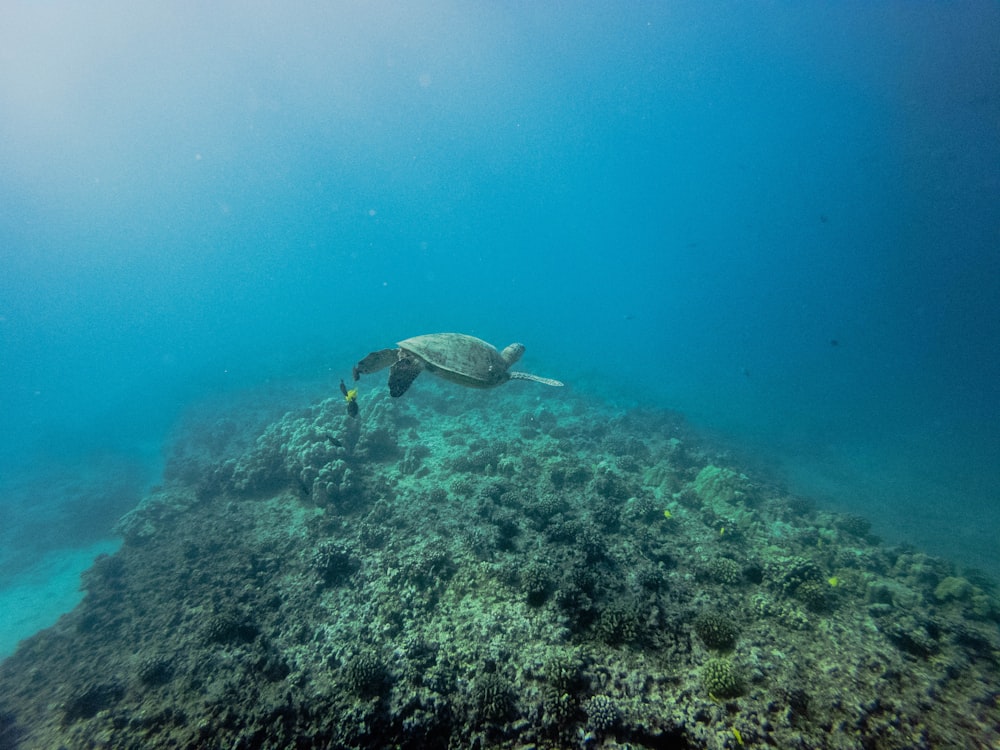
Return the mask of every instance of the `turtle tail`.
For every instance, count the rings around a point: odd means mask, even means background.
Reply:
[[[510,379],[528,380],[551,386],[561,387],[565,384],[560,381],[553,379],[517,371],[509,372]]]

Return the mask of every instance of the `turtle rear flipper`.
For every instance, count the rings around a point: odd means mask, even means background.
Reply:
[[[369,374],[378,371],[395,363],[400,354],[400,350],[396,349],[384,349],[376,351],[370,353],[355,365],[352,372],[354,381],[358,381],[361,374]]]
[[[398,397],[404,394],[411,384],[423,369],[423,362],[415,357],[409,356],[404,353],[399,358],[391,367],[389,378],[389,388],[391,397]]]

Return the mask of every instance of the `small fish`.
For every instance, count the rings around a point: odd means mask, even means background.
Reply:
[[[347,412],[350,417],[357,417],[359,412],[359,407],[357,401],[357,396],[358,392],[356,388],[348,390],[348,389],[342,378],[340,382],[340,390],[345,399],[347,407]]]

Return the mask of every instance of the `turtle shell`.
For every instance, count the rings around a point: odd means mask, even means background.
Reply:
[[[466,386],[482,388],[490,388],[509,380],[508,364],[494,346],[476,337],[455,333],[439,333],[418,336],[398,342],[398,347],[422,359],[427,369],[441,377]]]

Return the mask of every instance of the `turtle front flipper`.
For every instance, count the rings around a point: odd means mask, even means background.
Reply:
[[[390,368],[389,383],[389,389],[391,397],[398,397],[404,394],[411,384],[423,369],[423,362],[417,358],[401,352],[397,361]]]
[[[523,372],[513,371],[509,373],[509,379],[516,379],[532,381],[551,386],[558,387],[564,386],[563,382],[550,378],[539,376]]]
[[[383,369],[395,363],[400,354],[400,349],[385,349],[376,351],[370,353],[355,365],[352,372],[354,381],[358,381],[361,374],[369,374]]]

